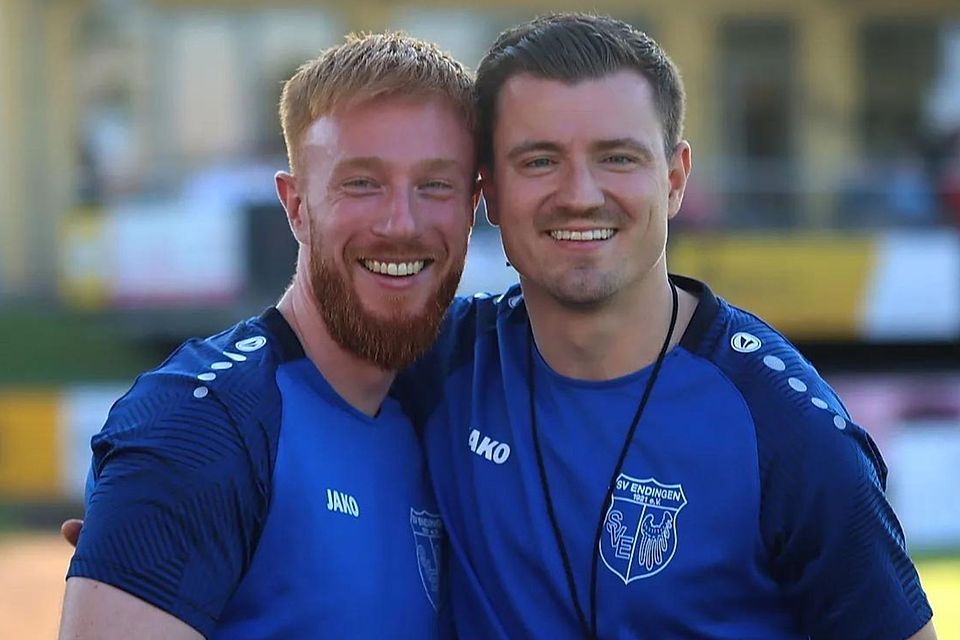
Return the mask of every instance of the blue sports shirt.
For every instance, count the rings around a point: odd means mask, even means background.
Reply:
[[[373,419],[344,402],[305,355],[294,333],[278,311],[273,308],[212,338],[187,342],[158,368],[139,377],[129,392],[115,404],[102,431],[93,438],[93,463],[88,489],[85,524],[68,574],[111,584],[181,619],[208,638],[437,638],[442,524],[436,512],[416,434],[395,400],[388,398]]]
[[[902,640],[919,630],[933,615],[904,547],[903,532],[884,495],[886,469],[876,446],[814,369],[783,336],[754,316],[719,299],[702,283],[674,276],[673,282],[699,297],[698,307],[678,346],[667,355],[608,504],[602,505],[608,482],[652,367],[609,381],[582,381],[558,375],[533,349],[538,427],[548,483],[579,599],[589,620],[591,566],[597,554],[597,617],[599,638],[772,640],[810,638]],[[498,298],[459,299],[450,310],[439,343],[395,386],[425,438],[429,466],[451,549],[448,575],[453,616],[461,639],[583,638],[546,506],[531,434],[528,378],[529,320],[517,286]],[[593,546],[597,525],[602,525],[599,548]]]

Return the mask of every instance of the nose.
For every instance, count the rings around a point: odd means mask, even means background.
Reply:
[[[584,163],[571,163],[568,170],[562,177],[562,181],[555,195],[556,203],[558,207],[574,211],[581,211],[593,209],[603,205],[605,197],[589,166]]]
[[[419,218],[415,204],[415,195],[413,189],[405,188],[397,188],[392,191],[384,215],[380,217],[373,230],[378,235],[390,238],[416,238],[420,232]]]

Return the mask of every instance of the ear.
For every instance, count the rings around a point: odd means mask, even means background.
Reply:
[[[493,172],[489,167],[485,166],[480,168],[480,179],[478,184],[486,209],[486,216],[490,224],[494,226],[499,226],[499,213],[496,187],[493,181]]]
[[[672,219],[680,210],[687,182],[692,169],[692,151],[690,145],[686,140],[682,140],[675,148],[670,160],[668,178],[670,189],[668,200],[668,219]]]
[[[280,171],[275,174],[275,180],[277,195],[286,213],[289,225],[294,236],[298,243],[303,244],[309,243],[309,222],[305,203],[299,192],[295,176],[286,172]]]
[[[482,185],[480,176],[478,172],[475,179],[471,195],[471,209],[470,207],[471,216],[470,225],[472,229],[476,222],[477,209],[482,199],[482,195],[481,191]]]

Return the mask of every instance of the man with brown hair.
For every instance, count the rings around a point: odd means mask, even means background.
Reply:
[[[142,375],[111,411],[104,429],[95,437],[84,528],[68,574],[61,630],[61,638],[438,638],[442,528],[425,476],[419,444],[406,416],[387,394],[397,369],[407,365],[432,342],[462,270],[476,198],[472,80],[460,64],[427,43],[394,34],[352,38],[302,66],[284,88],[280,112],[292,172],[276,174],[277,191],[300,249],[293,281],[276,307],[208,339],[187,342],[158,368]]]
[[[684,99],[679,73],[654,40],[623,22],[597,15],[560,14],[527,22],[502,33],[477,68],[483,185],[490,220],[501,227],[505,251],[521,282],[498,298],[488,296],[456,301],[432,354],[398,380],[415,422],[424,424],[428,462],[451,547],[449,569],[452,615],[463,637],[488,639],[681,638],[796,640],[807,638],[891,640],[934,638],[930,608],[905,549],[902,531],[884,496],[886,468],[868,433],[853,422],[835,393],[788,341],[763,321],[717,297],[701,282],[668,274],[665,250],[669,221],[679,212],[691,166],[691,148],[682,135]]]

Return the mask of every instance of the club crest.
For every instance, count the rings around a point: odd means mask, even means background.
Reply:
[[[444,531],[442,521],[439,515],[424,510],[420,511],[410,508],[410,521],[414,537],[419,572],[427,597],[434,609],[438,610],[440,589],[441,561],[441,548]]]
[[[681,484],[667,485],[652,478],[638,479],[621,473],[617,479],[612,501],[605,515],[599,550],[601,558],[607,568],[618,576],[627,584],[635,580],[651,577],[664,569],[673,558],[678,545],[677,526],[678,514],[687,503]]]

